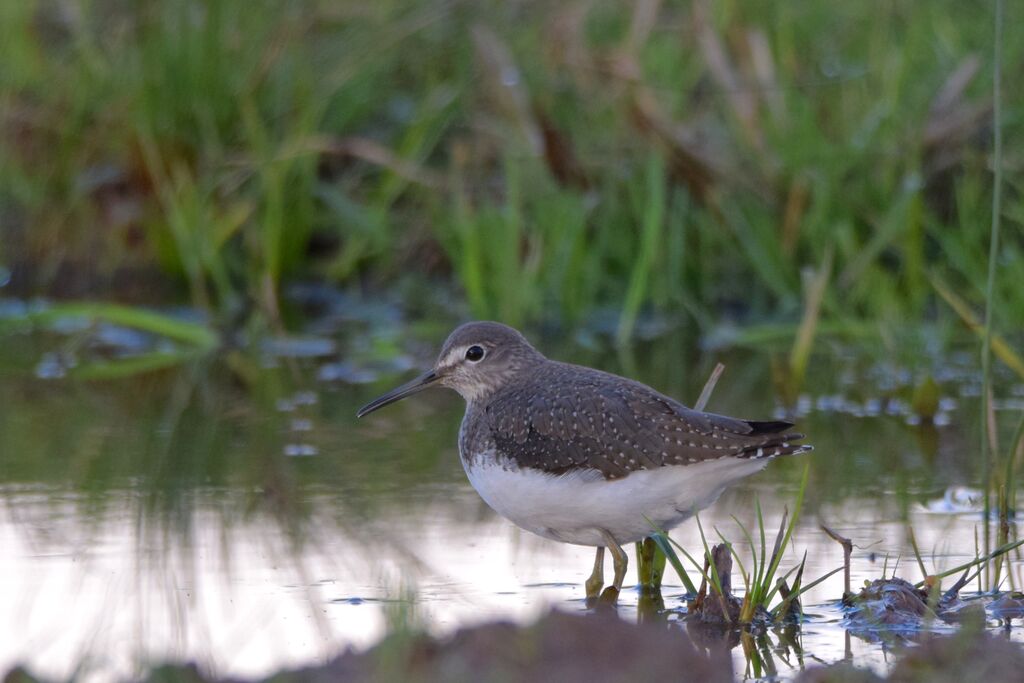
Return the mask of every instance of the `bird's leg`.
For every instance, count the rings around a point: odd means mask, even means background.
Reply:
[[[596,554],[592,573],[585,583],[586,593],[586,597],[590,599],[598,597],[603,586],[603,568],[605,548],[600,546],[596,548]]]
[[[613,556],[614,577],[613,586],[617,591],[621,591],[622,586],[625,576],[628,564],[628,556],[619,544],[613,541],[609,548]]]
[[[616,593],[620,592],[628,564],[628,556],[621,546],[607,530],[600,530],[607,546],[613,557],[614,577],[612,588],[613,587]]]

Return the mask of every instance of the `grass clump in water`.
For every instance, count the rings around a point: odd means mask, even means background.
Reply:
[[[746,628],[800,618],[799,596],[842,569],[838,568],[810,582],[804,580],[805,555],[801,562],[780,575],[780,564],[790,543],[800,511],[808,479],[809,466],[806,466],[791,519],[786,508],[770,552],[760,502],[756,502],[759,544],[755,542],[747,528],[734,517],[750,551],[750,571],[731,542],[716,528],[716,534],[723,543],[711,548],[699,519],[698,523],[704,551],[703,563],[699,561],[661,530],[651,536],[690,593],[695,596],[689,607],[690,614],[705,621],[718,621],[728,625]],[[743,600],[732,595],[729,571],[734,560],[738,568],[744,585]],[[680,554],[696,569],[702,579],[700,590],[695,588],[680,558]]]

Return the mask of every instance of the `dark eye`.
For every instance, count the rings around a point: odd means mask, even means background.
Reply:
[[[478,345],[473,345],[466,350],[465,357],[468,360],[472,362],[479,362],[485,355],[484,349]]]

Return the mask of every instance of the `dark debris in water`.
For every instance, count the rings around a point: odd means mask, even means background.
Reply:
[[[926,615],[936,616],[928,603],[928,593],[903,579],[894,577],[874,580],[863,587],[857,594],[844,597],[843,602],[849,626],[854,629],[883,629],[918,628]]]
[[[708,586],[706,581],[702,581],[699,591],[695,599],[688,604],[687,615],[688,620],[709,625],[720,625],[724,626],[738,623],[742,602],[732,593],[731,584],[732,558],[728,546],[721,544],[712,548],[712,555],[721,591]],[[704,573],[708,574],[710,566],[706,559]]]
[[[983,625],[988,617],[1006,621],[1024,616],[1024,595],[1019,593],[987,594],[962,600],[960,592],[973,576],[967,571],[950,588],[939,594],[936,577],[928,577],[923,586],[917,586],[899,577],[883,578],[868,582],[858,593],[844,596],[842,603],[846,616],[846,627],[859,635],[917,632],[926,629],[933,623],[962,624],[974,627]]]
[[[987,610],[994,618],[1003,619],[1024,618],[1024,593],[1015,592],[1013,593],[1005,593],[999,596],[987,605]]]
[[[960,592],[977,574],[970,565],[946,591],[941,592],[940,577],[927,576],[921,584],[916,585],[896,576],[867,581],[859,592],[853,593],[850,586],[850,561],[852,542],[825,525],[821,529],[844,547],[844,592],[841,603],[845,613],[846,625],[850,632],[869,639],[924,630],[937,621],[952,624],[984,625],[989,609],[996,619],[1009,619],[1020,615],[1014,611],[1024,603],[1016,600],[1017,594],[1007,598],[989,595],[966,601],[961,599]],[[992,607],[999,602],[1007,611],[1000,615]]]
[[[741,612],[745,603],[732,592],[732,570],[733,560],[731,550],[726,544],[717,544],[710,550],[714,566],[714,573],[718,581],[718,587],[709,586],[706,580],[702,580],[697,596],[687,604],[686,618],[687,622],[698,627],[731,628],[741,624]],[[797,595],[790,596],[791,589],[784,580],[780,580],[779,591],[787,608],[775,616],[762,605],[755,606],[749,622],[742,624],[744,628],[753,631],[762,631],[767,628],[784,623],[794,623],[801,611],[801,606]],[[704,576],[712,576],[710,565],[705,558]]]

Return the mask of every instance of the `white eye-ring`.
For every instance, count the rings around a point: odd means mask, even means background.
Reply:
[[[484,348],[478,345],[473,345],[468,347],[465,353],[465,359],[473,363],[476,363],[480,361],[484,358],[485,354]]]

